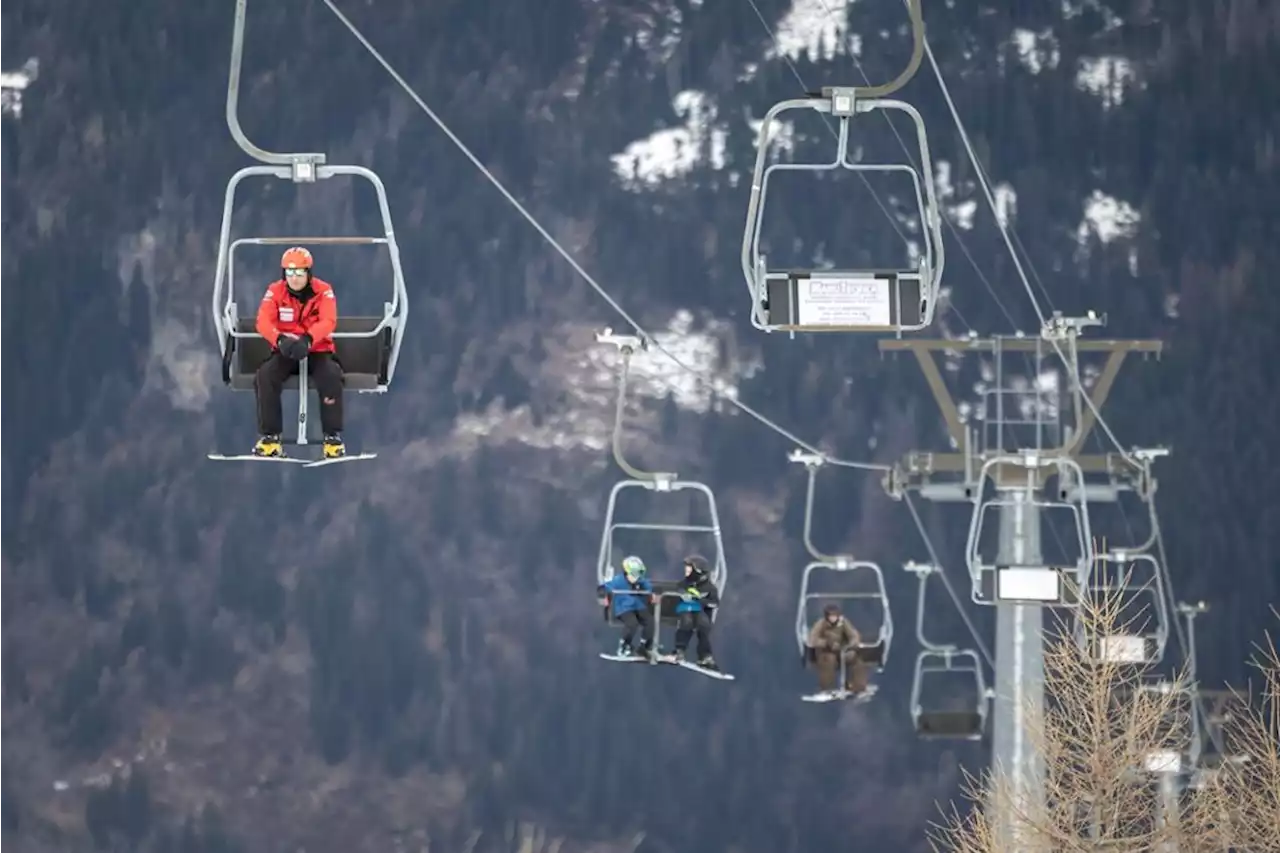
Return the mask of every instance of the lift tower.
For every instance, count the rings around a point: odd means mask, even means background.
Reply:
[[[1025,708],[1043,706],[1043,608],[1075,606],[1078,590],[1086,588],[1094,556],[1087,504],[1116,502],[1125,489],[1151,495],[1151,461],[1164,450],[1084,453],[1085,442],[1128,354],[1160,355],[1163,343],[1156,340],[1079,340],[1083,328],[1105,325],[1105,317],[1068,318],[1055,311],[1035,338],[1023,335],[947,340],[881,340],[880,352],[913,352],[944,418],[953,448],[950,452],[911,451],[885,475],[885,491],[898,500],[911,490],[928,500],[970,503],[972,514],[966,551],[973,602],[997,607],[992,752],[992,771],[1006,774],[1015,796],[1014,809],[1034,814],[1043,795],[1043,765],[1029,742]],[[938,351],[958,356],[975,352],[988,359],[980,428],[970,425],[945,382],[935,355]],[[1074,530],[1067,538],[1075,553],[1050,565],[1043,555],[1041,526],[1049,511],[1068,519]],[[1107,360],[1090,389],[1081,386],[1079,356],[1089,353],[1107,353]],[[1020,850],[1012,813],[995,814],[1002,850]],[[1064,380],[1057,399],[1035,387],[1039,374],[1053,363]],[[1036,365],[1024,388],[1010,381],[1029,356]]]

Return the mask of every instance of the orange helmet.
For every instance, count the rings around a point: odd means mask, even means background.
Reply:
[[[298,247],[293,247],[286,250],[283,254],[281,260],[281,267],[284,269],[311,269],[313,265],[313,259],[311,253],[306,248]]]

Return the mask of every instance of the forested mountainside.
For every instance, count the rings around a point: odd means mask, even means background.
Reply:
[[[906,513],[864,472],[822,472],[818,537],[887,566],[900,631],[876,701],[861,707],[808,706],[792,637],[804,478],[785,463],[788,442],[687,384],[657,355],[637,359],[638,401],[628,443],[640,464],[676,470],[715,487],[731,573],[717,651],[738,682],[601,664],[595,653],[610,640],[591,592],[605,496],[619,474],[607,454],[613,364],[591,333],[620,321],[469,163],[319,2],[250,3],[242,121],[256,144],[372,166],[387,184],[413,302],[396,385],[384,399],[351,396],[348,441],[379,460],[312,472],[212,464],[203,454],[252,444],[252,397],[223,389],[208,304],[225,181],[248,160],[227,135],[223,102],[233,3],[11,1],[3,11],[4,70],[36,58],[39,72],[3,123],[3,835],[14,851],[635,850],[922,850],[935,799],[955,796],[959,765],[980,770],[987,748],[916,743],[907,718],[913,585],[895,566],[928,556]],[[1264,274],[1280,261],[1277,160],[1280,6],[1260,0],[1073,0],[1041,4],[924,0],[933,51],[1052,307],[1108,312],[1106,335],[1165,339],[1163,361],[1128,365],[1106,412],[1123,443],[1172,446],[1159,468],[1161,512],[1178,596],[1215,606],[1199,623],[1202,676],[1238,682],[1277,596],[1276,371],[1270,365],[1280,296]],[[369,1],[343,10],[542,223],[648,328],[772,418],[843,457],[887,462],[911,447],[945,448],[940,420],[911,359],[880,359],[870,339],[765,337],[751,328],[738,259],[757,121],[773,102],[821,86],[892,77],[907,57],[905,15],[893,0],[758,2],[773,39],[749,4],[722,0]],[[924,113],[948,211],[946,283],[952,298],[938,331],[1035,332],[1034,318],[927,65],[901,94]],[[811,263],[892,265],[912,233],[847,178],[780,189],[767,225],[770,254]],[[343,187],[262,185],[244,193],[236,234],[377,233],[373,200]],[[391,281],[385,257],[317,248],[319,275],[337,284],[344,312],[375,311]],[[959,583],[964,511],[930,505],[928,527]],[[237,267],[242,314],[274,271],[276,249],[258,249]],[[859,141],[867,157],[900,160],[903,149],[878,118]],[[634,540],[652,566],[672,565],[692,542]],[[944,600],[930,610],[935,634],[963,641],[961,621]],[[817,123],[796,130],[797,148],[832,144]],[[654,134],[675,153],[663,159],[631,144]],[[872,184],[895,215],[906,186]],[[1125,537],[1118,514],[1096,529]]]

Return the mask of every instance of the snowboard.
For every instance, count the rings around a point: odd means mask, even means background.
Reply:
[[[844,690],[829,691],[803,695],[802,700],[807,702],[820,703],[835,701],[846,701],[851,699],[856,704],[860,704],[869,700],[878,690],[877,685],[871,685],[859,695],[855,696]]]
[[[599,657],[604,660],[622,663],[650,663],[649,658],[641,656],[624,655],[605,653],[600,653]]]
[[[677,661],[675,657],[671,655],[658,655],[658,661],[660,662],[679,666],[685,669],[697,672],[704,675],[715,679],[729,681],[737,680],[735,676],[726,672],[707,669],[687,660]]]

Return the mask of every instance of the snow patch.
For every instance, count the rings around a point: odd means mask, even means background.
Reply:
[[[611,157],[615,173],[625,188],[635,191],[656,188],[666,181],[681,177],[692,171],[706,158],[713,169],[722,169],[726,161],[727,130],[716,123],[717,113],[715,105],[705,93],[686,89],[675,96],[673,103],[674,111],[686,121],[683,127],[662,129],[643,139],[632,142],[622,152]]]
[[[1105,194],[1095,189],[1085,203],[1083,217],[1077,229],[1077,239],[1082,248],[1087,245],[1090,234],[1095,234],[1103,244],[1109,243],[1119,238],[1125,238],[1133,236],[1141,219],[1140,214],[1128,203]],[[1136,265],[1136,258],[1130,262]]]
[[[769,162],[776,162],[781,159],[790,160],[794,155],[796,140],[795,126],[793,122],[781,119],[774,119],[768,132]],[[753,144],[757,151],[759,147],[760,131],[764,123],[762,119],[754,119],[748,118],[747,122],[753,134]]]
[[[563,327],[547,340],[570,342],[549,350],[540,381],[555,386],[539,388],[538,394],[562,401],[554,411],[535,417],[529,404],[510,409],[497,399],[485,411],[460,415],[448,441],[424,440],[409,443],[406,458],[425,465],[442,456],[468,455],[482,444],[517,443],[545,450],[602,452],[610,448],[621,354],[614,348],[588,342],[598,329]],[[682,364],[709,379],[710,389],[656,348],[638,351],[632,356],[628,380],[629,408],[627,430],[653,431],[660,414],[652,402],[670,399],[680,408],[702,413],[716,408],[717,394],[736,400],[740,378],[749,377],[763,366],[758,358],[721,363],[721,339],[732,334],[732,325],[715,319],[695,332],[693,313],[679,309],[663,331],[653,333],[654,342],[672,353]]]
[[[1083,57],[1079,61],[1075,80],[1077,88],[1087,92],[1100,99],[1105,109],[1111,109],[1120,105],[1130,89],[1137,88],[1139,84],[1135,70],[1128,59],[1118,56]]]
[[[148,227],[120,239],[116,250],[117,270],[121,289],[120,309],[122,323],[127,316],[130,286],[137,274],[148,293],[151,333],[150,347],[143,384],[144,393],[157,390],[166,394],[175,408],[196,412],[204,410],[212,398],[210,356],[201,346],[193,348],[192,343],[202,338],[197,328],[173,315],[162,312],[157,283],[173,281],[172,275],[158,273],[159,258],[157,254],[165,239]],[[187,298],[182,305],[194,312],[194,304]]]
[[[1017,28],[1012,33],[1011,42],[1017,54],[1019,62],[1033,74],[1038,74],[1046,68],[1051,70],[1057,68],[1061,57],[1059,45],[1051,29],[1045,29],[1039,33],[1023,28]]]
[[[1122,26],[1123,20],[1116,12],[1100,0],[1062,0],[1060,7],[1064,21],[1081,15],[1088,11],[1098,14],[1104,19],[1104,32],[1109,32]]]
[[[672,4],[661,11],[656,7],[640,12],[635,16],[638,20],[638,27],[632,36],[634,43],[648,54],[655,65],[665,65],[675,54],[683,38],[683,14],[677,6]]]
[[[37,79],[39,68],[38,58],[29,58],[19,70],[0,72],[0,114],[11,115],[16,118],[21,118],[23,103],[23,94],[26,88]]]
[[[791,9],[779,20],[775,29],[773,43],[765,54],[770,59],[785,57],[793,61],[807,58],[813,62],[829,61],[841,55],[859,57],[861,50],[861,41],[857,36],[849,37],[845,31],[846,10],[857,0],[794,0]]]
[[[1017,195],[1010,183],[1004,182],[992,187],[992,194],[995,200],[996,218],[1002,227],[1007,228],[1016,216],[1017,210]]]
[[[709,412],[716,397],[738,399],[737,375],[751,375],[760,366],[754,363],[740,366],[738,371],[719,369],[720,345],[716,332],[722,325],[716,322],[708,332],[692,332],[694,317],[689,311],[681,309],[673,316],[666,330],[653,334],[655,343],[672,354],[684,367],[679,365],[656,347],[632,356],[629,385],[637,394],[663,400],[669,393],[678,406],[701,413]],[[600,379],[615,377],[620,357],[615,350],[596,348],[587,352],[588,360],[603,372],[596,375]],[[685,367],[710,380],[710,388],[699,382]]]
[[[934,185],[936,198],[946,217],[950,219],[957,229],[973,230],[977,207],[977,201],[972,199],[958,202],[953,201],[959,192],[952,181],[952,165],[948,160],[938,160],[935,166]],[[966,195],[972,192],[974,188],[972,180],[962,187]]]

